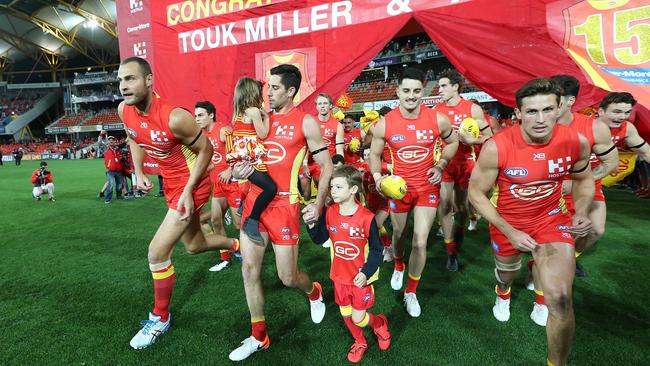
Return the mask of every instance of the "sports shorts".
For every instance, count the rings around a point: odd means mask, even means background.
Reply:
[[[396,213],[408,213],[416,206],[437,208],[439,203],[439,198],[440,186],[436,185],[412,186],[407,183],[407,194],[400,200],[389,199],[389,211]]]
[[[453,182],[457,185],[464,189],[468,188],[470,176],[475,165],[475,160],[463,160],[465,161],[452,160],[445,168],[443,171],[442,182]]]
[[[602,181],[598,179],[595,183],[595,193],[592,201],[596,201],[605,202],[605,197],[602,188]],[[569,211],[572,216],[575,215],[575,207],[573,199],[571,193],[563,196],[564,197],[566,209]]]
[[[178,206],[178,202],[187,182],[187,177],[183,177],[182,179],[177,179],[162,177],[164,178],[163,191],[167,204],[168,208],[176,210]],[[194,206],[194,214],[199,215],[202,207],[207,203],[210,198],[211,189],[212,187],[209,177],[205,176],[192,191]]]
[[[212,198],[227,198],[228,206],[235,208],[239,208],[242,202],[245,197],[245,195],[240,186],[240,183],[236,182],[225,183],[221,182],[219,178],[219,174],[213,170],[210,175],[210,179],[212,184]]]
[[[375,296],[374,295],[374,288],[372,284],[360,288],[354,285],[350,285],[334,282],[334,291],[335,303],[340,306],[352,306],[353,309],[358,310],[366,310],[370,308],[374,305]]]
[[[264,232],[268,233],[270,242],[277,245],[297,245],[299,241],[301,232],[300,215],[300,203],[287,203],[286,205],[278,206],[268,206],[261,212],[259,227],[260,232]],[[243,224],[251,212],[255,201],[258,195],[253,193],[246,196],[244,206],[241,223]]]
[[[574,238],[572,233],[568,229],[572,224],[570,213],[559,212],[553,215],[533,218],[529,219],[530,225],[525,227],[515,228],[526,233],[534,239],[540,245],[551,243],[565,243],[574,245]],[[499,256],[514,256],[521,253],[518,249],[514,248],[505,235],[500,232],[496,227],[490,224],[489,228],[492,248],[495,254]]]

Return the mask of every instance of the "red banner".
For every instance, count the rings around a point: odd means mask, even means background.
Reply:
[[[121,56],[127,57],[143,50],[134,46],[145,42],[147,59],[154,62],[154,87],[161,95],[183,107],[191,109],[197,100],[211,100],[217,107],[217,119],[230,120],[234,85],[241,76],[251,76],[264,79],[272,65],[281,62],[293,63],[302,70],[304,77],[298,100],[306,111],[315,113],[314,100],[317,93],[324,92],[335,97],[342,94],[350,84],[387,43],[407,25],[409,30],[418,31],[425,30],[446,56],[472,83],[505,104],[514,106],[514,92],[528,79],[562,73],[577,76],[582,86],[576,108],[597,104],[606,92],[588,77],[563,47],[552,39],[547,30],[547,0],[504,0],[497,2],[490,0],[379,0],[357,1],[309,0],[296,1],[276,0],[159,0],[152,2],[145,0],[117,1],[118,8]],[[644,22],[634,10],[626,4],[627,18],[608,13],[616,21],[623,19],[628,26],[614,34],[619,42],[612,51],[629,62],[648,53],[640,48],[648,38]],[[549,23],[560,25],[564,30],[567,23],[563,13],[553,14],[549,11]],[[650,136],[649,121],[636,124],[643,136]],[[567,0],[557,9],[567,9],[579,2],[575,0]],[[640,107],[636,118],[647,119],[647,109]],[[643,91],[637,92],[635,88],[634,94],[644,103]],[[571,20],[574,15],[586,16],[579,12],[571,12]]]

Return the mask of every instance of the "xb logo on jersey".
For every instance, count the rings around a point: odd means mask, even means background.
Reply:
[[[397,156],[403,161],[407,163],[418,163],[424,161],[430,153],[430,150],[424,147],[418,146],[414,146],[410,145],[401,148],[397,150]]]
[[[334,255],[344,260],[353,260],[359,256],[360,252],[359,248],[348,242],[342,241],[336,241],[334,244]]]
[[[266,141],[264,144],[268,151],[266,164],[275,164],[283,160],[286,155],[286,151],[283,146],[276,142],[270,141]]]

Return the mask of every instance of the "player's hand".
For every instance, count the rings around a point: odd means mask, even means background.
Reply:
[[[429,175],[428,182],[432,185],[437,185],[441,183],[443,170],[442,168],[438,166],[434,166],[427,171],[427,175]]]
[[[591,232],[592,228],[592,224],[591,220],[587,217],[580,215],[574,215],[572,219],[572,226],[568,230],[573,233],[577,237],[585,237]]]
[[[571,179],[567,179],[562,182],[562,194],[564,195],[571,194],[572,188],[572,181]]]
[[[367,279],[366,275],[362,272],[360,272],[354,277],[353,281],[356,286],[360,288],[361,288],[366,285]]]
[[[220,173],[219,175],[219,179],[222,183],[227,184],[229,183],[232,177],[232,168],[228,168]]]
[[[254,168],[252,166],[249,161],[236,162],[232,169],[232,177],[239,180],[246,179],[254,172]]]
[[[302,211],[303,215],[303,220],[307,225],[316,223],[318,220],[320,216],[320,207],[314,203],[312,203],[304,207]]]
[[[194,211],[194,206],[192,194],[191,190],[184,189],[179,199],[177,208],[176,209],[181,215],[179,218],[180,221],[187,221]]]
[[[145,175],[139,175],[141,176],[137,176],[137,180],[138,184],[137,183],[138,189],[139,189],[146,193],[150,192],[152,190],[153,186],[151,182],[147,176]]]
[[[375,180],[375,185],[376,189],[375,189],[379,195],[385,199],[390,199],[390,198],[384,195],[380,188],[381,181],[387,177],[389,175],[382,175],[380,178]]]
[[[534,239],[524,232],[519,230],[513,229],[513,232],[509,235],[507,237],[510,242],[513,246],[520,251],[525,252],[530,252],[536,249],[538,245]]]

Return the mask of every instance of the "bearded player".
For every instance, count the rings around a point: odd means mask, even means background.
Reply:
[[[264,310],[264,296],[261,279],[262,264],[268,241],[273,245],[277,273],[284,286],[301,289],[310,300],[311,316],[313,323],[320,323],[325,315],[325,306],[322,299],[322,289],[320,284],[311,280],[307,274],[298,269],[298,244],[301,230],[300,219],[300,204],[296,178],[308,148],[320,169],[320,188],[315,203],[306,206],[303,210],[303,219],[308,224],[316,222],[324,206],[327,195],[332,169],[331,159],[320,133],[320,129],[317,119],[293,107],[293,100],[299,89],[301,81],[301,74],[298,68],[292,65],[283,64],[270,69],[268,98],[272,111],[269,116],[271,128],[268,135],[264,140],[264,144],[269,151],[267,159],[268,172],[278,188],[277,196],[261,214],[259,228],[264,240],[262,245],[253,244],[243,231],[240,231],[243,279],[247,302],[251,318],[251,336],[245,339],[240,346],[230,353],[229,358],[234,361],[242,361],[255,352],[269,347],[270,340],[267,334]],[[261,191],[256,185],[252,185],[245,201],[242,220],[249,215],[254,201]],[[248,177],[252,172],[251,165],[241,161],[233,167],[233,175],[239,179]]]
[[[210,215],[213,231],[225,236],[224,218],[230,206],[233,226],[240,227],[240,216],[236,213],[242,202],[243,196],[239,183],[232,180],[232,169],[225,163],[225,134],[232,129],[231,125],[215,121],[216,108],[210,101],[200,101],[195,104],[195,121],[204,132],[211,144],[214,152],[211,161],[213,168],[209,172],[210,180],[212,184],[212,195]],[[208,270],[217,272],[229,267],[231,262],[230,252],[226,250],[220,250],[220,261]]]
[[[435,218],[440,188],[439,184],[445,167],[455,154],[458,147],[457,137],[452,128],[448,117],[422,105],[425,75],[423,71],[413,68],[406,68],[400,78],[396,92],[401,106],[383,116],[372,128],[373,141],[371,145],[369,165],[377,188],[381,186],[381,181],[386,176],[381,173],[381,157],[386,141],[391,151],[394,174],[402,177],[407,183],[407,195],[401,200],[391,200],[389,206],[393,232],[394,259],[395,267],[391,280],[391,287],[395,290],[400,290],[403,284],[404,264],[404,247],[403,238],[409,212],[413,211],[414,223],[411,252],[409,262],[407,286],[404,293],[404,301],[408,315],[418,317],[421,313],[421,308],[416,295],[417,288],[426,262],[426,249],[429,232]],[[442,138],[446,143],[440,160],[434,165],[433,152],[437,137]]]
[[[465,99],[460,96],[464,79],[456,70],[449,70],[444,72],[438,82],[439,94],[442,98],[442,102],[436,105],[435,110],[449,118],[455,132],[459,134],[460,143],[455,155],[443,172],[442,182],[440,192],[440,218],[448,257],[446,266],[448,270],[454,272],[460,270],[460,264],[457,257],[457,246],[462,244],[464,233],[464,228],[469,214],[467,191],[470,176],[475,164],[475,159],[473,149],[474,145],[480,146],[492,136],[492,132],[484,117],[483,111],[480,106]],[[473,138],[470,134],[460,134],[458,131],[463,120],[469,117],[474,118],[478,124],[481,135],[477,138]]]
[[[587,139],[571,128],[558,124],[560,98],[563,93],[558,84],[548,79],[536,79],[528,82],[516,92],[517,116],[523,123],[502,131],[484,145],[477,165],[470,180],[469,197],[474,206],[490,224],[490,235],[495,256],[496,298],[493,314],[500,321],[507,321],[510,316],[510,287],[521,266],[521,252],[531,252],[536,263],[538,279],[545,292],[545,298],[549,311],[547,326],[547,365],[566,365],[569,355],[575,326],[572,298],[572,286],[575,269],[574,235],[580,237],[587,235],[592,228],[587,214],[595,191],[589,161],[591,148]],[[568,175],[573,181],[572,192],[575,204],[575,214],[572,218],[562,207],[562,182]],[[498,201],[496,209],[487,197],[495,182],[498,187]]]
[[[152,91],[153,77],[150,66],[144,58],[130,57],[122,62],[118,71],[119,88],[124,100],[118,107],[118,113],[126,128],[139,188],[147,193],[154,187],[142,171],[145,152],[158,164],[165,181],[164,192],[168,207],[166,215],[149,245],[148,258],[154,284],[154,307],[143,327],[129,342],[132,347],[138,349],[146,348],[154,343],[159,336],[167,331],[171,325],[169,306],[175,279],[175,269],[171,262],[171,254],[176,244],[180,239],[189,255],[206,251],[224,249],[237,250],[239,240],[228,238],[220,234],[204,235],[201,229],[199,217],[201,207],[209,200],[211,186],[206,171],[213,154],[212,146],[189,112],[163,100]]]

